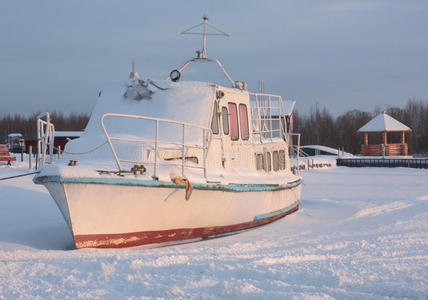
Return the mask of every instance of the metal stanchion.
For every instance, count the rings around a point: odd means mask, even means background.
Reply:
[[[32,147],[30,144],[29,149],[29,169],[33,168],[32,167]]]

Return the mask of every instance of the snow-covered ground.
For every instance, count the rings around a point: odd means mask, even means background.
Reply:
[[[302,191],[302,210],[269,225],[227,237],[155,249],[73,250],[71,236],[61,215],[54,202],[42,186],[34,185],[29,176],[0,182],[0,299],[135,299],[148,298],[257,299],[383,299],[387,298],[428,299],[428,170],[397,168],[392,169],[333,167],[302,172],[305,182]],[[26,164],[15,163],[12,169],[0,164],[0,178],[27,172]]]

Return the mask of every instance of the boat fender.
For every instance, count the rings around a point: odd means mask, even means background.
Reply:
[[[186,185],[185,194],[185,199],[188,201],[189,200],[191,196],[193,191],[193,187],[190,181],[186,179],[185,181]]]
[[[177,176],[177,177],[170,178],[172,182],[178,185],[184,182],[185,182],[185,199],[188,200],[189,200],[191,196],[193,191],[193,187],[190,181],[187,179],[180,176]]]

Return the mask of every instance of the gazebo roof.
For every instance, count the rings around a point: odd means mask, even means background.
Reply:
[[[374,118],[358,130],[358,132],[389,132],[412,131],[409,127],[405,125],[383,112]]]

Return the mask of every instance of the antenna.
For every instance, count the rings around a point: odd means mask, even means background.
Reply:
[[[138,72],[135,71],[136,60],[134,59],[131,60],[132,67],[129,77],[132,79],[136,77],[140,77],[139,76]]]
[[[199,59],[207,59],[207,37],[208,35],[213,36],[224,36],[229,37],[229,34],[214,26],[208,23],[208,15],[205,13],[203,16],[203,22],[193,26],[182,32],[180,33],[183,34],[203,35],[203,42],[202,49],[196,51],[198,60]],[[191,30],[202,26],[204,31],[200,32],[195,32]],[[207,29],[209,28],[208,27],[213,29],[216,31],[213,33],[208,33]]]
[[[207,35],[216,36],[225,36],[229,37],[229,34],[214,26],[208,23],[208,15],[205,13],[203,16],[203,22],[193,26],[180,33],[185,34],[203,35],[203,42],[202,49],[196,51],[197,57],[188,60],[177,69],[173,70],[167,80],[176,81],[180,78],[180,73],[192,62],[197,62],[195,61],[204,62],[213,62],[217,64],[217,65],[231,83],[232,87],[237,87],[242,89],[246,89],[246,83],[240,82],[234,82],[233,80],[224,68],[218,59],[207,58]],[[193,29],[203,26],[203,32],[194,32]],[[216,31],[214,33],[208,32],[208,28],[212,28]],[[176,76],[178,73],[178,77]]]

